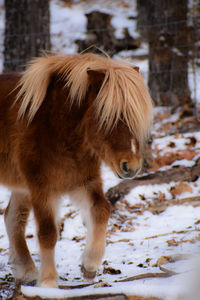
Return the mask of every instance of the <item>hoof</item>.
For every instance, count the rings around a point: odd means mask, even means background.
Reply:
[[[92,272],[86,270],[84,266],[82,264],[81,269],[81,270],[85,279],[90,279],[91,280],[92,278],[93,280],[96,275],[96,271]]]
[[[57,281],[55,280],[43,280],[45,281],[40,281],[38,285],[41,287],[48,288],[57,288],[58,286]]]
[[[15,266],[15,272],[13,272],[15,276],[16,280],[16,282],[20,282],[22,284],[34,286],[32,285],[36,285],[36,283],[38,279],[38,271],[36,267],[35,267],[25,270],[21,268],[16,268]]]
[[[37,280],[27,281],[27,280],[22,283],[28,286],[36,286],[37,284]]]
[[[36,285],[38,278],[38,271],[35,267],[35,269],[31,271],[26,273],[24,277],[24,282],[26,285],[30,285],[32,286]]]

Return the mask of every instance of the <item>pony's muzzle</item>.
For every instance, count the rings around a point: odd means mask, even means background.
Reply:
[[[120,169],[121,173],[117,172],[118,177],[122,179],[130,178],[130,179],[135,177],[140,172],[141,168],[141,166],[138,166],[130,167],[129,163],[126,161],[121,161],[120,165]]]

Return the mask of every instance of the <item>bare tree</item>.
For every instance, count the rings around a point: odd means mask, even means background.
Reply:
[[[4,51],[4,72],[17,71],[22,71],[27,61],[31,58],[39,55],[41,49],[50,49],[50,45],[49,20],[50,19],[49,12],[49,0],[33,0],[35,1],[27,0],[5,0],[6,22],[5,30]]]
[[[176,1],[170,0],[166,1],[156,0],[137,0],[138,8],[138,28],[143,36],[149,44],[149,86],[152,97],[157,105],[171,105],[174,107],[187,103],[191,103],[190,92],[188,84],[188,72],[189,46],[190,30],[187,24],[187,1],[178,0]]]

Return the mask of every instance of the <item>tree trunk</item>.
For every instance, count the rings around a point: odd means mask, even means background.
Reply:
[[[176,108],[177,107],[191,102],[188,81],[188,53],[189,51],[188,44],[190,34],[187,25],[187,1],[178,0],[176,1],[170,0],[166,1],[158,0],[137,0],[138,10],[138,28],[143,36],[149,44],[149,86],[152,97],[154,101],[157,105],[170,105]]]
[[[128,50],[135,49],[139,48],[141,42],[139,38],[137,39],[133,38],[129,33],[128,28],[123,28],[124,34],[124,38],[118,39],[115,35],[115,30],[111,23],[112,15],[102,12],[97,11],[93,11],[86,14],[87,20],[87,37],[83,40],[77,40],[76,42],[78,46],[78,51],[81,52],[89,48],[88,50],[98,54],[101,50],[106,51],[110,56],[112,56],[120,51],[124,50]]]
[[[18,71],[22,71],[24,69],[25,65],[30,59],[39,55],[41,49],[50,49],[50,44],[49,21],[50,17],[49,12],[49,0],[33,0],[35,1],[27,0],[5,0],[6,24],[5,28],[4,53],[4,72]]]

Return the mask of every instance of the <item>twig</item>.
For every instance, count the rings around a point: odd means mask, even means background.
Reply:
[[[200,231],[200,229],[195,228],[197,229],[192,229],[184,230],[176,231],[174,230],[170,232],[166,233],[164,233],[160,234],[147,237],[143,238],[146,239],[153,239],[159,237],[166,236],[172,234],[180,234],[184,233],[198,231],[196,232]]]
[[[98,283],[99,282],[93,282],[91,283],[82,284],[76,285],[59,285],[59,288],[62,289],[77,289],[75,288],[80,289],[86,287],[91,286]]]
[[[180,273],[175,272],[171,270],[168,270],[168,269],[161,266],[159,266],[159,269],[167,274],[171,275],[171,276],[179,274]]]
[[[163,278],[170,277],[174,275],[175,275],[179,274],[172,271],[167,271],[167,268],[166,270],[167,272],[164,271],[163,273],[159,272],[160,273],[149,272],[151,273],[145,273],[129,277],[124,279],[114,281],[117,282],[125,282],[137,280],[141,279],[150,278],[155,278],[155,277],[159,278]]]

